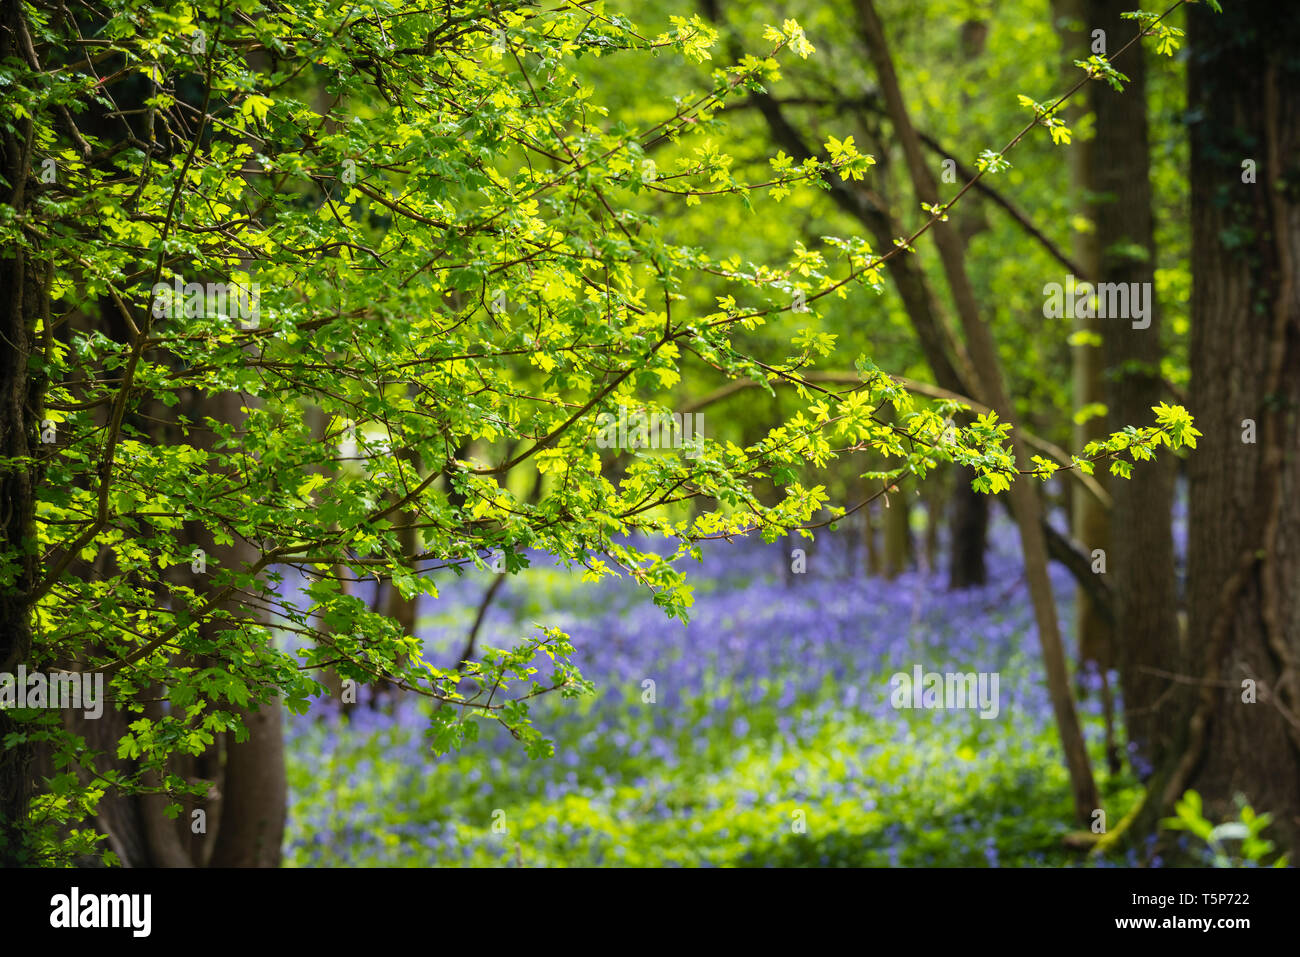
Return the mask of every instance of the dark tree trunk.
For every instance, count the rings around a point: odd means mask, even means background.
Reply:
[[[1189,95],[1193,271],[1190,405],[1203,435],[1189,460],[1190,492],[1188,663],[1196,682],[1179,702],[1178,726],[1186,728],[1185,746],[1162,767],[1160,799],[1165,806],[1191,786],[1201,792],[1211,818],[1231,816],[1233,795],[1243,793],[1257,809],[1275,815],[1270,835],[1294,853],[1300,846],[1300,718],[1297,671],[1300,654],[1300,371],[1300,302],[1296,279],[1300,250],[1300,62],[1300,20],[1264,0],[1240,0],[1217,15],[1200,6],[1190,9]],[[1256,443],[1243,442],[1244,419],[1256,421]],[[1255,162],[1257,183],[1243,182],[1243,161]],[[1254,681],[1258,703],[1244,701],[1244,681]]]
[[[1152,407],[1162,400],[1160,313],[1154,294],[1155,259],[1144,58],[1140,45],[1133,46],[1118,66],[1130,79],[1121,93],[1098,81],[1090,85],[1097,127],[1088,179],[1097,193],[1093,213],[1100,259],[1098,282],[1146,285],[1150,326],[1136,329],[1132,318],[1102,317],[1096,323],[1102,334],[1109,432],[1151,421]],[[1169,687],[1168,672],[1181,670],[1171,517],[1176,458],[1167,454],[1135,466],[1130,479],[1109,482],[1112,501],[1106,573],[1113,587],[1116,627],[1114,635],[1132,761],[1143,779],[1172,745],[1170,699],[1160,697]],[[1129,0],[1088,0],[1088,28],[1105,30],[1108,52],[1113,53],[1135,32],[1134,21],[1120,19],[1123,12],[1133,8]],[[1109,665],[1105,647],[1096,650],[1099,665]]]
[[[973,489],[966,469],[957,469],[955,473],[956,487],[953,495],[951,532],[952,536],[949,587],[955,589],[974,587],[985,584],[987,579],[985,559],[986,532],[989,518],[987,496]]]
[[[0,417],[0,457],[26,458],[39,453],[38,435],[44,384],[33,375],[29,361],[37,350],[35,335],[38,318],[47,314],[45,267],[21,247],[0,253]],[[0,589],[0,671],[12,672],[19,663],[28,663],[32,648],[31,595],[39,577],[39,554],[35,541],[35,506],[38,472],[33,468],[5,468],[0,474],[0,545],[6,565],[5,584]],[[32,747],[25,743],[0,749],[0,865],[16,865],[28,861],[25,824],[31,792]],[[30,117],[13,128],[0,129],[0,200],[20,216],[30,200],[33,127]],[[21,4],[5,0],[0,25],[0,61],[20,57]],[[16,724],[0,711],[0,738],[16,729]]]

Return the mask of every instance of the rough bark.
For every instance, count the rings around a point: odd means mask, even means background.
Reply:
[[[1238,792],[1276,819],[1268,835],[1295,854],[1300,847],[1300,678],[1300,453],[1300,295],[1296,280],[1300,249],[1300,73],[1293,51],[1300,47],[1300,22],[1262,0],[1241,0],[1217,15],[1197,6],[1189,12],[1189,93],[1193,278],[1190,404],[1203,435],[1189,460],[1190,496],[1188,655],[1191,682],[1179,682],[1177,725],[1185,729],[1185,745],[1159,769],[1152,818],[1190,787],[1200,790],[1212,820],[1235,816],[1231,801]],[[1242,182],[1244,160],[1255,161],[1257,183]],[[1243,442],[1244,419],[1256,421],[1256,443]],[[1255,681],[1257,703],[1245,702],[1244,681]]]
[[[45,266],[20,247],[0,253],[0,373],[0,457],[21,458],[39,454],[38,436],[43,385],[33,374],[28,361],[37,350],[36,328],[39,317],[47,315]],[[38,475],[36,468],[6,468],[0,471],[0,548],[6,556],[6,584],[0,588],[0,671],[13,671],[19,663],[27,663],[32,650],[31,592],[38,579],[38,552],[35,542],[35,506]],[[25,824],[32,789],[31,772],[33,749],[26,743],[0,749],[0,865],[13,865],[28,862]],[[17,124],[17,130],[0,128],[0,200],[20,216],[30,198],[33,125],[30,118]],[[0,18],[0,61],[20,56],[21,4],[5,0]],[[0,711],[0,738],[16,729],[16,724]]]

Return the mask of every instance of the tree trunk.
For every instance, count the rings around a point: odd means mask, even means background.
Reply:
[[[1150,326],[1136,329],[1130,317],[1108,317],[1097,320],[1102,335],[1110,432],[1150,420],[1152,407],[1162,400],[1160,313],[1154,294],[1155,262],[1144,58],[1139,44],[1127,53],[1121,69],[1130,79],[1121,94],[1100,81],[1090,85],[1097,119],[1090,177],[1097,201],[1093,213],[1100,252],[1099,282],[1146,285]],[[1112,499],[1107,571],[1113,586],[1116,617],[1116,647],[1131,760],[1143,780],[1173,744],[1167,698],[1160,697],[1169,687],[1168,671],[1181,671],[1171,517],[1176,458],[1166,455],[1135,467],[1129,480],[1109,482]],[[1134,32],[1133,22],[1121,19],[1121,13],[1132,8],[1127,0],[1088,0],[1089,27],[1106,32],[1108,47],[1112,51]]]
[[[1028,479],[1013,481],[1009,495],[1019,530],[1026,574],[1033,603],[1051,699],[1071,783],[1077,820],[1090,821],[1099,799],[1072,695],[1047,564],[1046,544],[1040,524],[1041,506],[1037,491]],[[981,318],[966,271],[960,238],[948,223],[939,222],[932,230],[957,308],[981,390],[978,397],[997,412],[1002,421],[1015,425],[1016,418],[1005,386],[991,331]],[[882,25],[871,0],[858,0],[859,17],[896,135],[900,138],[918,201],[938,204],[937,186],[924,158],[904,103]],[[1021,469],[1029,461],[1018,438],[1012,446]]]
[[[877,506],[877,502],[872,502],[859,511],[862,516],[862,532],[866,555],[867,574],[873,576],[882,574],[883,563],[877,543],[874,512]]]
[[[226,759],[223,779],[221,820],[210,862],[212,867],[278,867],[281,860],[281,847],[287,811],[287,787],[283,741],[283,708],[276,698],[255,711],[242,711],[241,716],[250,734],[241,744],[232,733],[226,735]]]
[[[914,555],[914,545],[911,528],[911,507],[906,492],[901,488],[886,494],[882,499],[884,573],[886,578],[893,579],[906,570],[912,563]],[[897,416],[891,414],[891,418],[897,426]]]
[[[101,802],[95,819],[124,865],[131,867],[278,866],[286,813],[287,787],[282,734],[282,707],[277,698],[255,710],[239,710],[250,737],[240,744],[233,733],[224,734],[215,745],[196,757],[173,755],[168,770],[194,781],[208,781],[213,786],[207,798],[181,801],[183,814],[172,820],[163,811],[173,800],[161,795],[124,796],[110,792]],[[212,435],[200,428],[186,437],[171,421],[178,413],[195,422],[207,414],[218,421],[238,422],[241,397],[233,392],[206,399],[189,394],[174,411],[157,402],[149,408],[148,426],[157,442],[169,445],[191,444],[208,450]],[[255,549],[240,540],[228,546],[217,544],[213,532],[194,520],[183,527],[186,544],[206,552],[210,572],[196,575],[187,565],[177,566],[168,572],[176,584],[193,587],[200,596],[211,592],[210,570],[256,561]],[[64,716],[71,731],[85,737],[88,746],[104,754],[103,765],[130,773],[135,762],[115,758],[116,744],[132,717],[110,705],[99,720],[87,720],[75,711]],[[230,626],[226,621],[210,620],[199,625],[213,641],[215,631]],[[233,599],[224,606],[235,619],[249,614]],[[197,667],[221,666],[219,659],[203,658],[184,662]],[[206,826],[197,833],[191,811],[203,810]],[[162,715],[160,704],[148,704],[145,715],[155,720]],[[77,573],[95,577],[104,571],[89,566]],[[150,697],[162,697],[161,688]]]
[[[277,697],[254,709],[238,710],[249,734],[241,743],[232,731],[224,734],[224,766],[217,782],[220,796],[220,816],[214,833],[208,835],[211,850],[210,867],[279,867],[287,806],[287,784],[283,736],[283,706]],[[258,555],[252,547],[238,539],[230,546],[217,546],[206,529],[196,529],[194,539],[222,566],[229,568],[257,561]],[[193,421],[206,414],[219,422],[240,422],[242,398],[236,393],[226,392],[205,401],[194,395],[190,400],[196,405],[188,414]],[[229,601],[226,609],[237,618],[249,615],[236,601]],[[206,448],[210,438],[205,431],[196,434],[195,444]],[[193,586],[202,594],[209,587],[206,575]],[[201,627],[224,628],[226,623],[213,621]]]
[[[37,319],[48,315],[44,267],[20,246],[0,253],[0,401],[0,455],[8,459],[29,457],[40,452],[38,440],[44,384],[33,374],[29,362],[35,352]],[[28,663],[32,648],[31,593],[39,577],[39,553],[35,541],[36,468],[6,468],[0,471],[0,542],[6,566],[6,582],[0,590],[0,671],[13,672],[19,663]],[[0,865],[9,866],[29,862],[26,825],[31,789],[32,746],[24,742],[8,748],[0,744]],[[21,217],[30,197],[29,180],[32,160],[33,124],[30,118],[0,130],[0,200]],[[5,0],[0,25],[0,60],[22,57],[17,48],[22,4]],[[0,739],[19,728],[5,712],[0,712]]]
[[[1189,93],[1193,283],[1190,404],[1203,435],[1189,461],[1190,495],[1188,659],[1195,691],[1178,697],[1179,712],[1170,725],[1186,729],[1186,746],[1163,762],[1153,815],[1164,811],[1187,787],[1199,790],[1212,820],[1233,815],[1232,798],[1239,792],[1276,819],[1267,834],[1294,853],[1300,846],[1300,719],[1297,668],[1300,657],[1300,408],[1300,298],[1296,280],[1300,249],[1300,71],[1293,51],[1300,47],[1300,22],[1261,0],[1241,0],[1217,14],[1198,6],[1189,10]],[[1246,419],[1255,420],[1256,442],[1243,441]],[[1257,182],[1244,182],[1243,162],[1253,161]]]
[[[1090,663],[1100,671],[1103,684],[1103,700],[1109,716],[1111,703],[1107,673],[1114,665],[1112,628],[1085,588],[1076,587],[1076,634],[1080,675]],[[1077,410],[1105,401],[1102,371],[1102,351],[1091,339],[1100,334],[1095,317],[1075,316],[1072,331],[1085,337],[1071,347],[1073,402]],[[1061,70],[1063,88],[1079,77],[1075,59],[1085,59],[1090,52],[1092,19],[1086,15],[1087,0],[1053,0],[1052,10],[1063,51]],[[1072,537],[1089,551],[1110,549],[1110,518],[1107,510],[1095,496],[1080,494],[1069,484]],[[1070,185],[1076,214],[1091,219],[1096,211],[1090,197],[1095,190],[1094,165],[1100,155],[1093,140],[1078,138],[1066,153]],[[1097,234],[1080,228],[1071,230],[1073,259],[1086,271],[1078,280],[1095,281],[1099,272]],[[1095,416],[1074,426],[1073,438],[1076,449],[1107,435],[1105,416]],[[1066,106],[1064,118],[1069,127],[1077,129],[1090,107],[1090,98],[1081,96]],[[1113,747],[1108,747],[1108,760],[1112,773],[1118,770],[1118,755]],[[1104,470],[1094,476],[1100,484],[1107,484]],[[1107,719],[1107,738],[1113,739],[1113,728]],[[1091,94],[1099,85],[1094,84],[1087,92]]]
[[[989,516],[987,496],[972,487],[969,470],[954,468],[955,489],[953,497],[951,526],[952,534],[949,586],[952,590],[980,586],[986,583],[985,543]]]
[[[918,491],[925,513],[925,526],[923,542],[925,569],[928,574],[936,573],[939,565],[939,517],[945,512],[947,500],[947,490],[943,475],[936,475],[933,480],[922,484]]]
[[[901,491],[887,497],[883,513],[884,521],[884,561],[886,577],[891,579],[904,572],[911,562],[913,546],[910,524],[910,508],[905,494]]]

